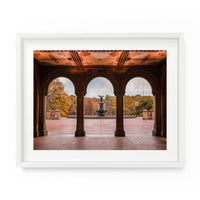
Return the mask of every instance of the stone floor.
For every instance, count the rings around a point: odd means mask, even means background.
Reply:
[[[124,119],[124,125],[126,136],[124,137],[114,137],[115,125],[115,119],[85,119],[85,125],[86,137],[74,137],[74,134],[76,126],[76,119],[61,118],[60,120],[47,120],[47,124],[48,136],[42,137],[34,138],[34,150],[166,150],[166,139],[164,138],[152,136],[153,120],[143,120],[140,118]]]

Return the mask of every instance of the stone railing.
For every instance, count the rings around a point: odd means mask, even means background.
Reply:
[[[154,118],[154,110],[152,109],[148,110],[144,109],[143,112],[143,120],[153,120]]]
[[[46,114],[46,119],[55,119],[59,120],[60,118],[60,110],[48,110]]]

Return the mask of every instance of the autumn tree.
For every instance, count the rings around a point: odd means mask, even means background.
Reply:
[[[129,96],[124,96],[123,100],[124,104],[123,102],[124,111],[124,115],[134,115],[135,113],[135,100],[134,102],[133,97]]]
[[[105,113],[108,115],[115,115],[116,108],[115,110],[116,103],[115,100],[116,102],[116,98],[112,96],[106,95],[105,98],[104,102],[105,102],[107,112]]]
[[[47,110],[56,110],[56,109],[60,110],[61,116],[66,116],[70,114],[71,114],[70,111],[73,111],[73,113],[77,113],[75,111],[76,107],[76,103],[75,96],[72,97],[67,94],[64,90],[64,86],[62,82],[58,79],[55,79],[57,80],[52,81],[49,86],[48,90],[47,101]]]
[[[76,115],[77,111],[77,97],[74,95],[70,95],[71,104],[69,110],[69,115]]]
[[[94,114],[94,108],[92,100],[93,99],[87,98],[85,100],[85,114],[88,115]]]
[[[69,96],[64,90],[64,85],[58,78],[50,83],[48,90],[47,101],[47,110],[54,110],[59,109],[61,113],[61,116],[74,115],[76,115],[77,111],[77,98],[74,94]],[[123,101],[124,111],[124,115],[132,115],[141,116],[142,114],[143,109],[145,109],[149,110],[154,107],[153,102],[153,97],[149,96],[146,96],[137,95],[133,96],[124,96]],[[85,97],[85,114],[88,115],[94,115],[98,107],[99,98],[95,97],[91,98],[87,97],[86,99]],[[116,113],[116,97],[114,96],[106,95],[104,99],[105,106],[106,110],[107,110],[106,115],[115,115]]]

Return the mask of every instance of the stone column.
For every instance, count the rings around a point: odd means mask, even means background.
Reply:
[[[163,96],[162,99],[163,97],[162,104],[162,114],[161,112],[162,116],[162,134],[161,132],[162,137],[167,137],[166,134],[166,119],[167,121],[166,112],[166,91],[163,92]]]
[[[40,85],[40,81],[39,81],[40,79],[39,66],[35,64],[34,65],[34,135],[32,136],[37,137],[39,136],[39,97]]]
[[[34,137],[38,137],[39,135],[39,130],[38,132],[39,128],[39,94],[37,92],[37,88],[34,88]]]
[[[161,68],[161,115],[162,119],[161,117],[162,127],[161,136],[164,137],[166,137],[166,119],[167,121],[166,114],[166,105],[167,107],[166,102],[166,65],[164,64]]]
[[[40,92],[39,103],[39,136],[46,136],[48,133],[46,129],[46,96],[44,92]]]
[[[123,94],[122,92],[118,92],[116,96],[116,127],[115,136],[116,136],[120,137],[125,136],[124,126],[123,121]]]
[[[77,122],[75,136],[78,137],[85,136],[84,125],[84,92],[82,91],[78,91],[77,93],[76,91],[77,99]]]
[[[154,96],[153,97],[154,111],[154,126],[152,131],[152,135],[155,136],[156,136],[156,107],[155,94],[153,94]]]
[[[161,136],[161,94],[159,90],[159,92],[157,91],[154,98],[155,99],[154,102],[154,126],[153,135],[156,136]]]

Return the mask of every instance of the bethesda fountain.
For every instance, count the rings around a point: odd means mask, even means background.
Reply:
[[[100,102],[98,104],[98,110],[96,110],[96,114],[101,117],[106,115],[104,114],[108,111],[106,110],[105,109],[105,103],[103,102],[103,98],[104,96],[97,95],[100,97]]]

